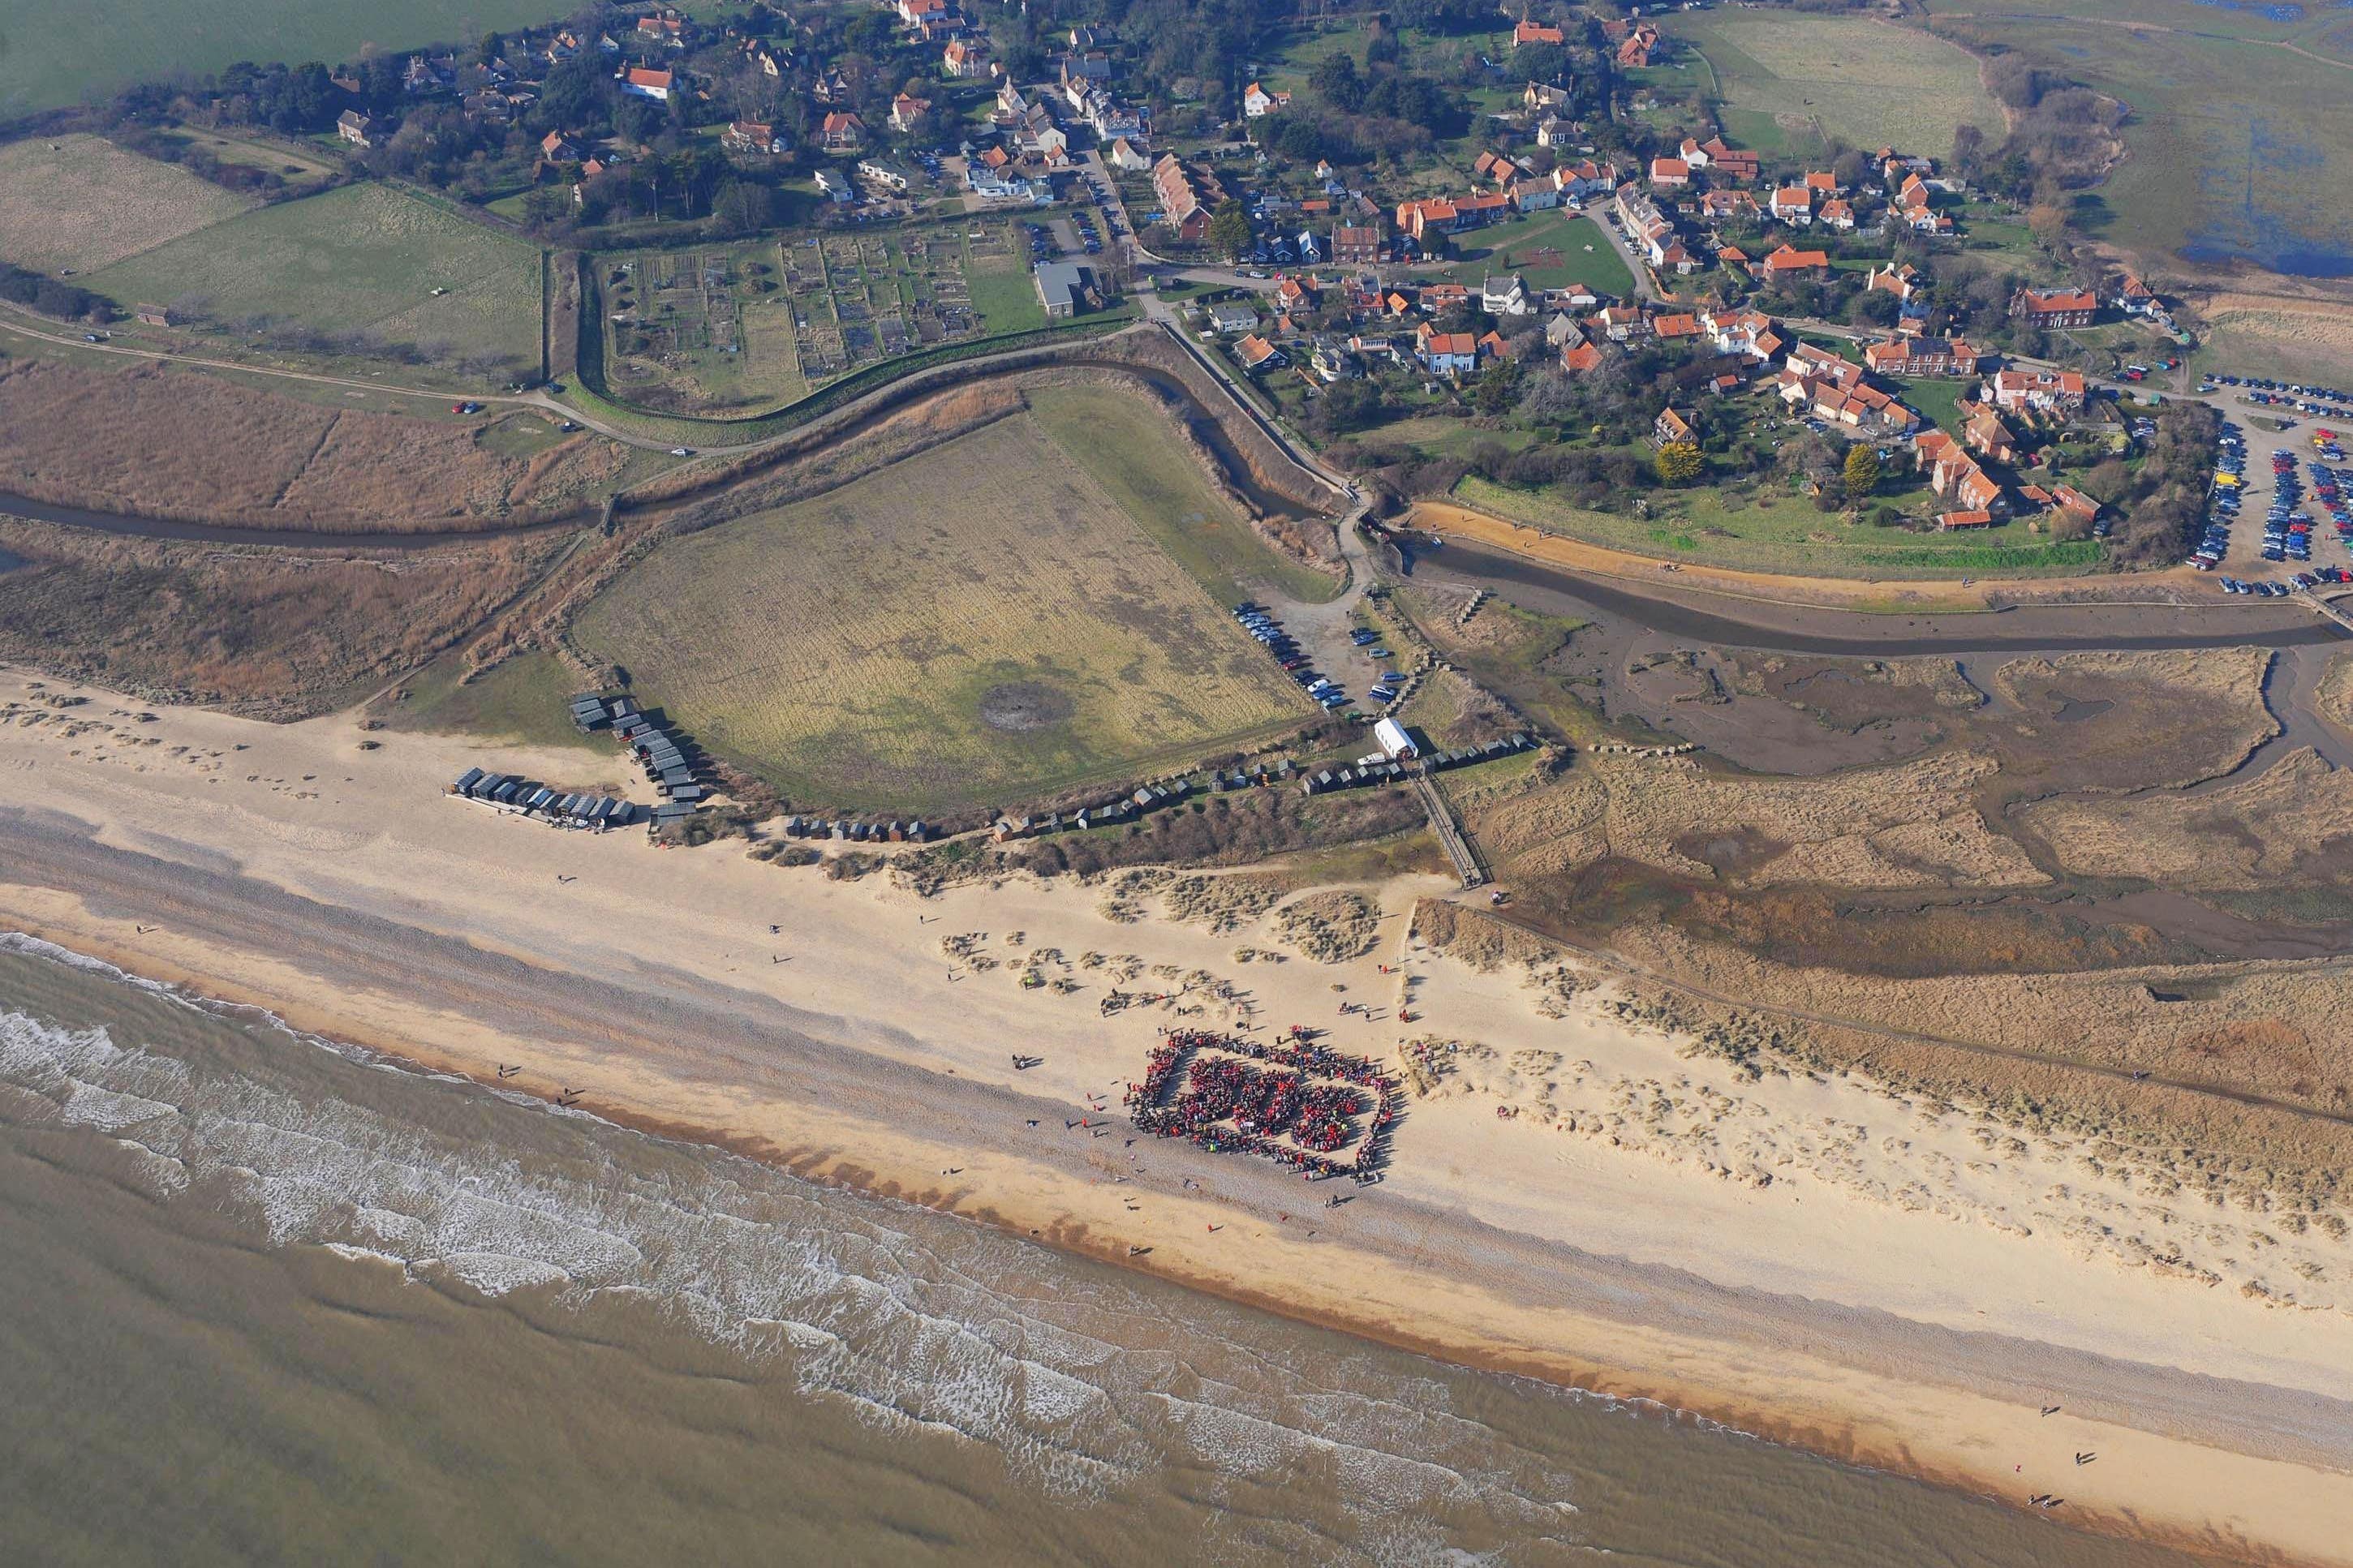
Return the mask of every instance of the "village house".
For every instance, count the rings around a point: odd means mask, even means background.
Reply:
[[[150,303],[141,303],[134,306],[133,318],[139,324],[158,327],[168,327],[174,324],[173,315],[166,306]]]
[[[1481,153],[1473,166],[1473,181],[1491,181],[1499,186],[1507,186],[1529,173],[1521,164],[1501,153],[1487,151]]]
[[[1585,159],[1574,164],[1564,165],[1556,172],[1563,179],[1565,194],[1580,199],[1612,190],[1618,184],[1618,171],[1614,163],[1606,160],[1599,163],[1591,159]]]
[[[1624,344],[1646,331],[1649,320],[1639,308],[1631,305],[1613,306],[1603,308],[1593,319],[1595,326],[1610,341]]]
[[[1694,439],[1693,428],[1686,417],[1669,405],[1655,417],[1651,443],[1656,447],[1677,442],[1688,442]]]
[[[762,120],[733,120],[724,131],[720,132],[720,145],[727,151],[771,158],[784,151],[784,140],[776,132],[776,127]]]
[[[1152,162],[1148,154],[1140,149],[1128,138],[1121,137],[1113,140],[1106,154],[1107,160],[1114,168],[1124,172],[1145,173],[1152,167]]]
[[[1482,281],[1479,303],[1482,311],[1491,316],[1515,317],[1530,313],[1533,309],[1525,282],[1520,277],[1508,274],[1499,279],[1492,276]]]
[[[639,39],[655,43],[670,49],[683,49],[688,44],[685,20],[674,13],[665,12],[659,15],[642,16],[637,19],[634,28]]]
[[[911,188],[912,178],[906,171],[893,164],[871,158],[860,160],[856,166],[856,174],[892,193],[903,195]]]
[[[1246,371],[1256,372],[1262,369],[1278,368],[1286,362],[1283,353],[1265,338],[1254,334],[1243,337],[1236,346],[1237,357]]]
[[[1719,177],[1744,184],[1753,182],[1760,174],[1760,155],[1752,151],[1733,148],[1719,137],[1712,137],[1707,142],[1697,144],[1697,152],[1707,166]],[[1683,154],[1687,160],[1701,167],[1692,157],[1693,143],[1686,138]]]
[[[1534,114],[1567,107],[1570,101],[1570,94],[1567,89],[1556,85],[1531,81],[1527,83],[1523,95],[1523,108]]]
[[[1537,121],[1535,130],[1535,139],[1538,146],[1556,149],[1567,145],[1577,139],[1577,133],[1570,122],[1556,114],[1547,112]]]
[[[1662,157],[1653,159],[1651,164],[1649,178],[1653,187],[1660,189],[1680,189],[1691,184],[1691,167],[1682,159]]]
[[[1700,210],[1704,218],[1717,222],[1732,220],[1757,220],[1761,210],[1752,195],[1745,191],[1708,190],[1700,196]]]
[[[914,131],[928,115],[932,107],[930,100],[915,97],[902,92],[893,99],[888,121],[893,130],[905,133]]]
[[[1387,259],[1387,249],[1378,227],[1356,226],[1342,226],[1334,230],[1332,251],[1334,262],[1344,267],[1376,265]]]
[[[1523,213],[1557,208],[1564,199],[1560,175],[1556,173],[1532,176],[1513,183],[1507,193],[1514,208]]]
[[[1632,27],[1617,47],[1615,58],[1620,68],[1647,69],[1661,41],[1661,34],[1657,27],[1646,22]]]
[[[1804,184],[1776,189],[1769,199],[1769,209],[1773,219],[1793,226],[1809,226],[1812,220],[1814,193]]]
[[[1872,436],[1905,434],[1917,424],[1917,418],[1893,395],[1868,382],[1862,368],[1813,345],[1801,342],[1789,349],[1776,386],[1778,394],[1788,407],[1809,409],[1819,418]]]
[[[1255,330],[1260,320],[1255,306],[1245,300],[1229,300],[1215,303],[1208,308],[1207,315],[1212,328],[1219,332],[1229,335]]]
[[[1837,232],[1852,232],[1858,224],[1850,203],[1842,198],[1833,198],[1823,204],[1816,215],[1817,222]]]
[[[1995,513],[2008,509],[2002,487],[1990,477],[1962,444],[1940,429],[1929,428],[1915,438],[1915,451],[1935,493],[1949,499],[1959,510]]]
[[[2063,483],[2051,486],[2052,509],[2061,516],[2087,527],[2096,522],[2103,510],[2099,502],[2071,486]]]
[[[337,127],[339,136],[345,142],[364,149],[373,145],[371,139],[375,130],[375,121],[368,116],[354,110],[346,110],[338,117]]]
[[[1398,228],[1427,251],[1432,248],[1432,242],[1454,232],[1463,225],[1455,201],[1443,197],[1402,202],[1396,210],[1395,220]]]
[[[1893,292],[1900,301],[1909,301],[1920,287],[1917,271],[1911,264],[1891,261],[1871,269],[1866,276],[1866,289]]]
[[[2015,464],[2020,458],[2014,437],[1994,408],[1983,403],[1965,402],[1957,405],[1957,412],[1963,414],[1962,440],[1972,451],[1991,461],[2007,465]]]
[[[950,79],[967,80],[986,78],[993,72],[990,53],[985,40],[955,38],[945,44],[943,53],[943,75]]]
[[[1780,353],[1784,345],[1770,317],[1760,311],[1742,310],[1736,312],[1709,311],[1699,316],[1699,324],[1710,336],[1719,354],[1739,357],[1761,368],[1768,365]]]
[[[1479,359],[1490,363],[1510,363],[1514,357],[1509,345],[1498,331],[1492,329],[1478,337],[1474,349]]]
[[[668,69],[655,69],[641,68],[624,68],[616,78],[623,93],[665,102],[669,101],[674,88],[674,73]]]
[[[1166,222],[1181,242],[1198,242],[1207,233],[1213,193],[1172,153],[1164,154],[1153,166],[1153,184]]]
[[[1245,117],[1250,119],[1261,118],[1288,107],[1291,96],[1286,92],[1269,92],[1258,82],[1252,81],[1244,90],[1241,100]]]
[[[838,153],[855,152],[863,144],[865,129],[862,120],[853,111],[835,110],[826,114],[821,122],[821,142],[826,152]]]
[[[1426,321],[1416,330],[1416,355],[1428,371],[1441,375],[1461,375],[1475,371],[1477,361],[1477,341],[1474,334],[1468,332],[1441,332]]]
[[[1865,365],[1875,374],[1911,376],[1964,377],[1976,374],[1980,353],[1962,341],[1911,336],[1866,344],[1863,349]]]
[[[1696,315],[1683,312],[1666,312],[1652,316],[1648,323],[1651,335],[1662,342],[1674,342],[1702,335],[1703,330]]]
[[[2021,288],[2012,298],[2009,312],[2011,317],[2045,330],[2091,326],[2098,310],[2098,295],[2090,289],[2042,291]]]
[[[1514,28],[1514,42],[1515,47],[1531,45],[1560,46],[1565,42],[1565,32],[1559,27],[1539,24],[1532,21],[1523,15]]]
[[[1560,363],[1564,371],[1572,374],[1585,374],[1596,369],[1602,363],[1602,355],[1597,345],[1588,342],[1562,347],[1560,353]]]
[[[542,158],[551,163],[576,162],[580,155],[579,149],[567,138],[559,132],[550,132],[541,140],[540,150]]]
[[[2152,316],[2163,313],[2162,301],[2132,272],[2125,272],[2122,277],[2117,294],[2114,302],[2116,309],[2126,315],[2139,317]]]
[[[1980,386],[1980,398],[2003,410],[2042,413],[2067,413],[2081,409],[2085,400],[2085,380],[2080,373],[2004,368]]]
[[[1767,255],[1760,265],[1761,273],[1768,283],[1785,277],[1803,275],[1810,272],[1827,273],[1830,266],[1827,253],[1821,250],[1799,250],[1785,244]]]

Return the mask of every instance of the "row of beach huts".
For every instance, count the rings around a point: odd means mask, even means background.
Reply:
[[[601,830],[638,821],[640,807],[628,801],[587,793],[562,792],[518,775],[498,773],[478,767],[469,769],[448,788],[450,795],[564,826]]]
[[[1535,738],[1525,731],[1511,736],[1458,749],[1430,751],[1407,750],[1398,754],[1371,753],[1345,767],[1321,769],[1300,781],[1303,793],[1313,795],[1362,786],[1405,782],[1417,771],[1432,772],[1485,762],[1535,749]]]
[[[650,824],[656,833],[692,814],[709,795],[691,757],[689,742],[681,733],[656,724],[629,695],[586,694],[574,698],[570,709],[573,723],[585,733],[608,728],[639,763],[661,799],[651,810]]]
[[[786,837],[825,839],[839,842],[876,843],[926,842],[938,837],[938,830],[920,819],[880,821],[825,818],[795,815],[786,816],[781,826]]]
[[[1066,831],[1080,831],[1134,820],[1146,812],[1181,801],[1190,794],[1193,786],[1188,781],[1181,779],[1143,785],[1131,793],[1074,809],[1022,816],[999,816],[991,826],[991,836],[997,842]]]

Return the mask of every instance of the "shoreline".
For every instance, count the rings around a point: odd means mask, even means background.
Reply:
[[[1412,1330],[1330,1303],[1321,1310],[1208,1271],[1143,1261],[1089,1246],[1088,1229],[1058,1224],[1023,1230],[1024,1217],[941,1197],[910,1172],[903,1180],[875,1167],[852,1164],[841,1154],[784,1147],[724,1126],[672,1120],[627,1104],[586,1105],[574,1107],[638,1135],[729,1153],[779,1168],[807,1183],[975,1223],[1087,1260],[1116,1267],[1269,1314],[1493,1375],[1531,1379],[1577,1395],[1649,1408],[1670,1420],[1694,1420],[1746,1439],[1795,1449],[1836,1463],[1957,1492],[2032,1514],[2000,1494],[1990,1472],[1926,1462],[1899,1436],[1872,1441],[1851,1421],[1814,1418],[1761,1403],[1729,1402],[1714,1393],[1672,1386],[1614,1368],[1609,1363],[1497,1342],[1477,1348],[1462,1336]],[[202,1005],[259,1011],[291,1032],[359,1048],[404,1072],[459,1076],[475,1089],[525,1094],[553,1108],[556,1098],[543,1090],[482,1078],[482,1058],[386,1037],[359,1038],[355,1027],[312,1028],[262,997],[240,994],[161,960],[153,967],[178,970],[164,976],[132,966],[151,962],[129,950],[96,953],[34,931],[16,931],[82,960],[100,963],[132,982],[162,984]],[[2293,1555],[2250,1539],[2219,1540],[2209,1531],[2158,1528],[2124,1512],[2070,1516],[2063,1527],[2204,1555],[2221,1553],[2286,1565],[2337,1563],[2345,1557]]]
[[[491,1087],[499,1062],[525,1066],[502,1091],[586,1085],[582,1109],[645,1133],[731,1150],[820,1182],[917,1204],[1242,1303],[1457,1363],[1672,1408],[1764,1439],[2015,1504],[2005,1459],[2076,1446],[2110,1458],[2067,1478],[2064,1524],[2208,1552],[2353,1562],[2332,1521],[2353,1514],[2353,1445],[2338,1398],[2353,1314],[2290,1315],[2029,1250],[2029,1244],[1852,1203],[1801,1170],[1758,1193],[1609,1146],[1499,1125],[1493,1100],[1448,1091],[1413,1102],[1390,1179],[1312,1228],[1282,1207],[1300,1188],[1261,1163],[1147,1143],[1148,1173],[1050,1122],[1133,1069],[1135,1046],[1174,1018],[1098,1018],[1092,987],[1063,1000],[1011,985],[1012,969],[945,980],[930,942],[967,924],[1017,952],[1118,942],[1206,971],[1250,938],[1166,918],[1116,924],[1070,885],[957,889],[935,900],[753,863],[726,845],[672,852],[465,812],[437,797],[454,759],[519,752],[438,736],[391,735],[363,761],[348,719],[280,727],[184,710],[100,733],[105,693],[47,723],[0,723],[0,921],[130,973],[277,1016],[290,1026]],[[1506,1045],[1574,1029],[1570,1049],[1675,1057],[1599,1019],[1538,1020],[1513,975],[1486,979],[1447,959],[1411,957],[1429,989],[1416,1003]],[[1274,1017],[1329,1016],[1328,977],[1375,994],[1371,955],[1337,970],[1296,957],[1246,975]],[[1417,953],[1403,912],[1430,888],[1383,889],[1382,960]],[[1974,1258],[2017,1264],[2002,1286],[2061,1304],[1971,1298]],[[2142,1343],[2107,1349],[2116,1302],[2161,1306]],[[1906,1247],[1951,1245],[1951,1279],[1913,1279]],[[1034,1076],[1008,1070],[993,1042],[1011,1038],[1052,1059]],[[1794,1084],[1778,1091],[1855,1111],[1864,1089]],[[1340,1048],[1375,1052],[1374,1026],[1348,1023]],[[786,930],[791,955],[763,952],[768,922]],[[2035,1406],[2063,1388],[2066,1415],[2045,1422]]]

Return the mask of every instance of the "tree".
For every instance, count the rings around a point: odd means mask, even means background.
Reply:
[[[1353,58],[1344,51],[1334,51],[1319,62],[1311,73],[1310,85],[1318,96],[1330,105],[1344,111],[1354,111],[1362,101],[1365,89]]]
[[[1652,465],[1660,482],[1670,486],[1687,484],[1699,477],[1704,470],[1704,460],[1698,446],[1689,441],[1675,441],[1663,444],[1655,454]]]
[[[1859,501],[1869,495],[1876,489],[1881,478],[1881,465],[1876,450],[1867,443],[1857,443],[1849,449],[1843,468],[1843,485],[1850,500]]]
[[[1506,358],[1492,363],[1479,377],[1472,390],[1472,405],[1479,413],[1489,415],[1502,415],[1513,407],[1519,378],[1519,366]]]
[[[1253,239],[1248,210],[1239,200],[1229,199],[1219,205],[1214,213],[1207,233],[1207,240],[1214,253],[1229,257],[1239,257],[1248,252]]]

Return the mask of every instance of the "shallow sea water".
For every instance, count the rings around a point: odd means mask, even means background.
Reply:
[[[2187,1562],[1889,1476],[1841,1467],[1666,1413],[1451,1367],[1204,1297],[906,1205],[821,1188],[735,1155],[652,1138],[295,1034],[263,1016],[207,1006],[26,939],[0,937],[0,1561],[74,1563],[649,1562],[1537,1563],[1605,1554],[1631,1563],[2151,1565]]]

